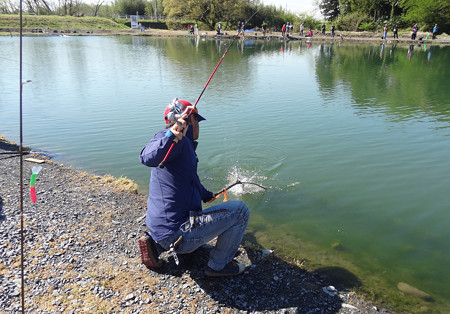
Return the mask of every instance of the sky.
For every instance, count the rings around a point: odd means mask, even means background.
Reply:
[[[313,4],[317,1],[313,0],[262,0],[262,2],[266,5],[275,5],[277,8],[281,6],[282,8],[292,12],[293,13],[303,13],[305,12],[309,14],[313,14],[316,18],[320,18],[321,16],[319,11],[316,5]],[[316,12],[313,11],[316,10]]]

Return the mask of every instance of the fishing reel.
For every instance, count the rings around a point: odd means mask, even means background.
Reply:
[[[167,106],[165,115],[166,123],[167,121],[172,122],[174,122],[181,118],[186,114],[187,114],[190,108],[191,107],[187,106],[178,100],[178,98],[176,98]]]

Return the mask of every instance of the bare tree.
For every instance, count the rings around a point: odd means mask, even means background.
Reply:
[[[55,4],[50,2],[47,0],[24,0],[25,8],[27,12],[32,13],[38,14],[38,15],[42,13],[47,14],[52,14],[56,8]],[[18,5],[14,5],[14,1],[12,0],[0,0],[1,1],[8,4],[11,8],[18,9]]]
[[[17,13],[19,10],[19,3],[18,1],[10,0],[0,0],[0,13],[9,14]]]
[[[100,8],[106,0],[97,0],[97,1],[94,5],[95,10],[94,11],[94,16],[97,16],[100,9]]]
[[[79,11],[82,4],[81,0],[63,0],[63,5],[64,15],[69,15],[73,16],[77,14]]]
[[[36,6],[36,10],[39,14],[41,8],[45,8],[46,12],[47,13],[51,13],[53,12],[50,6],[46,0],[34,0],[35,6]]]
[[[33,2],[30,0],[23,0],[26,2],[24,3],[27,8],[27,11],[30,13],[38,13],[35,10],[35,8]]]

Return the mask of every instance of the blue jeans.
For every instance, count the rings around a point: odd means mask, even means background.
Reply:
[[[163,248],[168,249],[171,243],[174,242],[181,234],[184,240],[176,250],[178,254],[183,254],[190,253],[217,237],[217,241],[213,250],[211,251],[208,266],[215,270],[220,270],[224,268],[226,264],[232,261],[241,242],[249,220],[249,210],[247,206],[244,202],[237,200],[231,200],[218,205],[213,206],[197,213],[180,226],[180,231],[159,242]]]

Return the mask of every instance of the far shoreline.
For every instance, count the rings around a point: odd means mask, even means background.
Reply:
[[[190,34],[187,30],[177,30],[147,29],[143,31],[137,29],[117,30],[85,30],[71,29],[67,30],[45,29],[25,29],[22,33],[23,37],[59,36],[63,37],[82,36],[120,36],[167,37],[211,39],[232,39],[238,36],[238,39],[245,40],[277,41],[284,42],[296,41],[315,42],[357,43],[396,44],[413,45],[417,44],[440,45],[450,45],[450,36],[445,34],[439,36],[435,39],[431,39],[431,34],[426,32],[418,32],[416,41],[411,39],[409,33],[400,33],[399,38],[394,39],[391,32],[386,40],[382,39],[382,33],[337,31],[335,37],[331,37],[329,32],[323,35],[317,31],[313,37],[305,37],[295,33],[283,37],[281,32],[269,32],[265,35],[258,31],[246,31],[244,35],[238,35],[232,31],[228,31],[221,35],[217,35],[215,31],[200,31],[199,36]],[[13,37],[20,36],[20,29],[8,29],[2,28],[0,31],[0,36]]]

